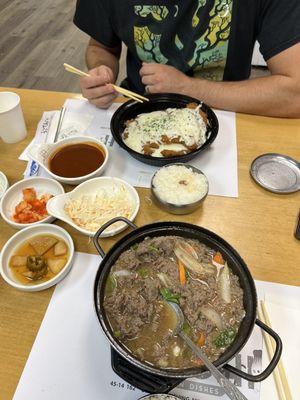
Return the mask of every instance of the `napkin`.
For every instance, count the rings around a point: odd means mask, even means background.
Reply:
[[[59,121],[60,111],[52,111],[48,112],[44,112],[41,120],[38,125],[35,137],[30,143],[24,150],[19,157],[19,159],[25,161],[29,161],[29,157],[27,155],[28,148],[34,144],[49,143],[53,143],[56,133]],[[86,131],[90,124],[93,119],[93,115],[84,113],[80,113],[68,110],[66,110],[61,126],[59,133],[56,138],[56,141],[61,140],[67,138],[71,136],[81,136],[86,134]]]

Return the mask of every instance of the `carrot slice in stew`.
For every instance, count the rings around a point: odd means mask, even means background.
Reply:
[[[201,332],[197,342],[197,346],[200,347],[202,347],[205,343],[205,335]]]
[[[214,261],[219,264],[223,264],[225,263],[221,253],[217,251],[215,255],[213,257],[213,261]]]
[[[178,260],[179,274],[179,278],[181,285],[185,286],[184,285],[186,284],[186,273],[185,268],[183,264],[180,260]]]

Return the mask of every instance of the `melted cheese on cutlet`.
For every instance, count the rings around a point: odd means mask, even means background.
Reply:
[[[143,146],[148,143],[157,143],[161,146],[152,153],[152,156],[161,157],[161,151],[166,149],[177,151],[186,150],[185,146],[179,143],[165,144],[162,141],[162,136],[165,135],[171,140],[178,137],[188,146],[192,146],[196,144],[198,147],[205,142],[205,138],[206,126],[197,108],[195,109],[183,108],[181,109],[170,108],[163,111],[156,111],[138,115],[133,121],[129,122],[124,132],[124,141],[127,146],[140,153],[143,153]]]

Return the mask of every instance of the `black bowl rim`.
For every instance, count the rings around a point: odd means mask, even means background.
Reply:
[[[226,250],[224,253],[229,253],[231,259],[238,262],[241,274],[244,274],[247,281],[248,287],[244,288],[244,307],[246,303],[250,308],[241,323],[236,339],[214,363],[215,366],[220,368],[229,362],[246,344],[252,332],[256,320],[257,296],[255,285],[251,274],[246,264],[237,251],[226,241],[218,235],[211,231],[203,227],[187,223],[174,221],[165,221],[144,225],[129,233],[115,243],[100,263],[94,282],[94,305],[96,314],[102,329],[111,346],[123,357],[132,364],[137,367],[152,374],[172,378],[190,378],[208,370],[204,367],[199,367],[184,369],[161,369],[152,366],[139,360],[130,353],[113,335],[110,331],[110,327],[104,313],[100,312],[103,305],[101,299],[101,295],[105,280],[112,266],[121,253],[129,248],[135,243],[139,242],[150,233],[157,232],[157,229],[170,231],[168,234],[164,233],[164,236],[178,234],[179,232],[171,232],[175,229],[181,229],[187,231],[200,232],[211,241]],[[239,333],[241,328],[245,326],[246,333],[242,338]],[[113,258],[115,259],[108,268],[107,263]],[[247,298],[245,292],[246,288],[251,299]]]
[[[149,94],[145,96],[150,99],[150,102],[182,101],[186,104],[192,103],[196,103],[201,106],[201,110],[205,112],[214,125],[215,129],[213,131],[211,124],[207,127],[206,135],[208,135],[207,140],[198,148],[186,154],[180,156],[164,157],[154,157],[137,152],[126,145],[119,134],[120,126],[118,130],[116,126],[116,119],[120,118],[121,115],[127,112],[127,110],[133,106],[138,106],[141,104],[135,100],[129,100],[122,104],[115,112],[112,117],[110,124],[110,128],[113,136],[116,141],[121,147],[135,158],[145,162],[151,162],[155,165],[162,165],[177,162],[181,162],[185,160],[189,160],[213,143],[217,136],[219,131],[219,124],[218,119],[215,113],[207,104],[202,101],[189,96],[175,93],[161,93],[157,94]],[[149,104],[146,101],[144,105]]]

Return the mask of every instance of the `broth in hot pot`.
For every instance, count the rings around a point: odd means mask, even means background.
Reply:
[[[104,302],[104,308],[115,337],[137,358],[154,366],[162,368],[188,368],[201,365],[201,361],[194,355],[181,338],[173,333],[176,322],[172,309],[167,305],[166,300],[179,304],[185,317],[184,330],[191,338],[207,355],[214,362],[234,340],[245,313],[243,306],[243,293],[237,276],[233,273],[220,253],[213,250],[196,240],[172,236],[147,238],[123,253],[112,268],[106,282]]]

